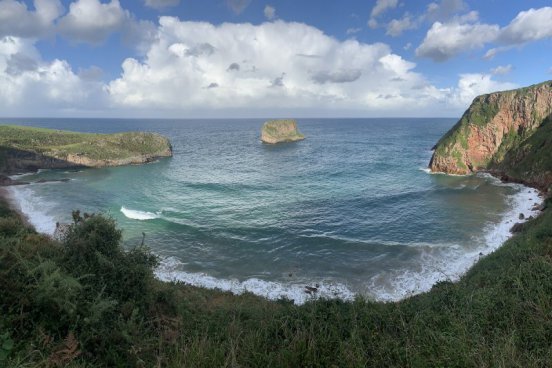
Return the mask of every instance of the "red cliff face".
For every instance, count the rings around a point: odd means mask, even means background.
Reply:
[[[467,174],[484,169],[490,169],[500,165],[507,153],[518,146],[538,130],[541,126],[552,113],[552,80],[537,85],[510,91],[492,93],[477,97],[458,123],[438,142],[429,166],[433,172],[441,172],[453,174]]]

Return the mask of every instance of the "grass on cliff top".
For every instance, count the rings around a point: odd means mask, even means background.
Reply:
[[[0,147],[12,148],[24,151],[36,152],[49,156],[63,159],[69,154],[80,154],[92,159],[102,160],[109,159],[123,159],[139,155],[154,154],[166,150],[169,144],[167,139],[155,133],[131,132],[109,134],[81,133],[40,128],[6,125],[0,125]]]
[[[76,215],[77,222],[66,241],[58,243],[28,228],[4,205],[0,205],[0,351],[0,367],[154,367],[455,367],[546,367],[552,360],[552,212],[548,210],[540,217],[527,224],[523,232],[509,240],[502,248],[483,258],[458,283],[440,282],[430,292],[395,303],[376,303],[360,299],[350,302],[318,300],[298,307],[286,301],[272,302],[247,294],[239,296],[184,285],[158,282],[151,274],[156,261],[146,249],[138,247],[126,252],[120,247],[120,233],[111,219],[100,216],[84,219]]]

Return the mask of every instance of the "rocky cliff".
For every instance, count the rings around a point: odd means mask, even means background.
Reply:
[[[429,166],[432,171],[454,174],[467,174],[482,170],[489,171],[510,180],[524,182],[546,190],[552,182],[552,80],[532,86],[509,91],[498,92],[480,96],[476,98],[457,124],[436,144]]]
[[[305,138],[297,129],[297,125],[295,120],[273,120],[265,123],[262,128],[261,137],[262,142],[272,144],[280,143],[285,142],[291,142],[301,140]]]
[[[133,132],[110,134],[96,134],[80,133],[37,128],[14,126],[0,126],[0,173],[9,174],[24,171],[33,171],[39,169],[48,169],[78,167],[98,167],[115,166],[146,163],[158,158],[172,156],[172,148],[168,139],[156,133]]]

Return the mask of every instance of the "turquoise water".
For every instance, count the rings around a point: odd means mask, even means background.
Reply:
[[[26,176],[25,180],[70,178],[70,182],[38,184],[12,189],[22,208],[41,231],[52,232],[56,221],[69,223],[72,209],[111,214],[124,230],[125,245],[131,247],[139,244],[145,231],[147,244],[164,259],[157,275],[164,279],[177,279],[200,286],[216,287],[237,292],[250,291],[272,298],[287,297],[301,303],[311,297],[303,291],[305,285],[318,285],[320,296],[348,298],[358,293],[381,300],[395,300],[411,294],[427,290],[438,280],[455,279],[483,254],[496,249],[507,237],[509,228],[520,211],[530,216],[529,208],[539,199],[533,191],[518,185],[502,185],[492,178],[477,176],[459,177],[428,174],[425,170],[434,144],[454,123],[456,119],[302,119],[298,123],[307,140],[274,146],[262,144],[258,138],[263,120],[24,120],[29,125],[95,132],[138,130],[156,131],[171,138],[175,157],[146,165],[74,171],[43,171],[36,175]]]

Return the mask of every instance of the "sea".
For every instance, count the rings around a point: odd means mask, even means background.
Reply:
[[[262,144],[259,130],[266,119],[0,119],[2,123],[99,133],[130,131],[152,131],[170,137],[175,155],[145,165],[95,169],[47,170],[15,176],[27,181],[70,179],[64,182],[49,182],[9,188],[12,197],[38,231],[53,234],[56,222],[70,223],[72,210],[104,214],[115,219],[122,230],[126,249],[139,246],[145,235],[145,242],[160,259],[157,278],[237,293],[249,292],[271,299],[288,299],[298,304],[317,298],[338,298],[350,301],[357,296],[380,301],[394,301],[429,290],[437,281],[458,280],[477,260],[495,250],[510,236],[509,230],[522,213],[527,217],[537,215],[531,208],[541,201],[536,190],[517,184],[504,184],[489,175],[454,176],[429,173],[427,168],[435,143],[458,119],[441,118],[337,119],[298,119],[299,130],[307,137],[304,141],[274,145]]]

